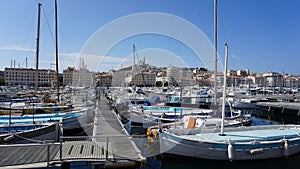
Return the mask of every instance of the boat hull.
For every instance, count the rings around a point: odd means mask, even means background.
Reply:
[[[59,141],[60,133],[59,123],[46,123],[48,124],[35,125],[28,125],[28,127],[32,129],[28,130],[22,131],[17,131],[13,132],[9,131],[7,131],[11,133],[1,134],[0,137],[0,143],[10,144],[33,143],[37,143],[45,141],[51,141],[55,142]],[[12,130],[17,127],[27,127],[24,125],[17,125],[19,126],[14,126],[10,127]],[[10,126],[5,126],[6,129],[10,128],[8,127]],[[2,129],[5,128],[1,126]]]
[[[180,136],[166,132],[160,135],[161,149],[162,153],[184,156],[188,157],[208,159],[215,160],[258,160],[285,157],[296,154],[300,153],[300,136],[288,139],[283,138],[266,141],[256,141],[238,142],[234,142],[230,143],[233,149],[229,150],[229,141],[220,142],[197,139],[187,139],[186,136]]]

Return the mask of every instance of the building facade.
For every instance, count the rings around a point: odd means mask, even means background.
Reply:
[[[36,70],[32,68],[5,68],[4,73],[4,80],[6,85],[9,86],[25,85],[28,86],[34,86],[35,82],[35,76]],[[44,69],[39,69],[38,72],[38,85],[41,86],[50,86],[56,83],[56,73],[54,70]]]
[[[280,74],[276,72],[267,72],[262,75],[263,76],[265,85],[263,86],[270,87],[282,87],[283,85],[283,76]]]
[[[139,86],[148,86],[146,87],[152,86],[156,86],[156,75],[155,73],[147,72],[142,72],[135,74],[131,76],[130,75],[128,80],[130,81],[129,83],[130,85]]]
[[[185,68],[181,68],[170,65],[167,69],[167,78],[169,85],[177,86],[181,85],[194,85],[193,74],[193,72],[189,69]],[[193,84],[192,83],[193,81]]]
[[[112,77],[112,87],[125,87],[126,85],[125,79],[127,72],[128,71],[122,70],[117,70],[119,71],[114,71]]]
[[[75,86],[89,86],[94,84],[95,74],[95,73],[89,71],[88,69],[84,68],[76,69],[73,67],[69,67],[63,71],[63,83],[64,85]]]
[[[73,67],[68,67],[67,69],[63,70],[63,85],[71,85],[73,80],[73,75],[75,71],[75,68]]]
[[[111,87],[112,85],[112,75],[110,74],[98,74],[100,75],[96,75],[96,78],[97,86],[102,87]]]

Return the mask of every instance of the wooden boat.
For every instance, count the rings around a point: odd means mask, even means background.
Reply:
[[[228,49],[226,45],[226,54],[224,76],[223,96],[222,113],[222,119],[221,128],[197,128],[179,129],[175,128],[163,130],[160,135],[161,147],[162,153],[172,154],[190,157],[217,160],[259,160],[273,158],[287,157],[295,154],[300,153],[300,125],[277,125],[255,126],[232,128],[224,128],[225,104],[226,80]]]
[[[61,132],[60,127],[58,122],[53,122],[49,123],[31,124],[22,124],[0,125],[0,144],[9,144],[13,143],[17,144],[22,143],[40,143],[46,141],[54,141],[52,142],[58,141],[61,134]]]
[[[38,124],[48,122],[61,122],[64,128],[64,130],[67,129],[69,130],[78,128],[82,127],[80,121],[83,117],[88,109],[88,108],[80,110],[67,112],[56,113],[42,114],[36,114],[16,115],[4,115],[0,116],[0,124],[8,124],[6,125],[13,124],[28,124],[33,123]]]
[[[163,123],[173,122],[178,120],[182,118],[183,116],[188,115],[198,115],[203,114],[207,116],[208,115],[212,112],[212,110],[206,109],[187,108],[181,107],[171,107],[151,106],[132,106],[130,109],[130,122],[139,125],[143,125],[146,127],[150,125],[150,123],[153,123],[159,121]],[[149,125],[145,125],[145,123],[148,123]]]
[[[196,158],[200,158],[218,160],[257,160],[273,158],[287,157],[296,154],[300,152],[300,138],[299,134],[300,130],[300,125],[271,125],[267,126],[256,126],[233,128],[226,128],[226,133],[223,135],[220,134],[220,128],[208,129],[194,129],[177,129],[163,131],[160,136],[162,153],[172,154]]]

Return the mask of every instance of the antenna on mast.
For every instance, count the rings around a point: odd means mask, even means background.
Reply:
[[[133,57],[134,65],[135,67],[135,63],[136,53],[136,48],[134,44],[133,45]]]

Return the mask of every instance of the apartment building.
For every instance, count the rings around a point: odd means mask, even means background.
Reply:
[[[35,76],[36,70],[32,68],[5,68],[4,73],[4,80],[6,85],[9,86],[25,85],[30,86],[34,86],[35,82]],[[54,70],[46,69],[39,69],[38,72],[38,85],[41,86],[50,86],[54,84],[56,80],[56,73]]]

